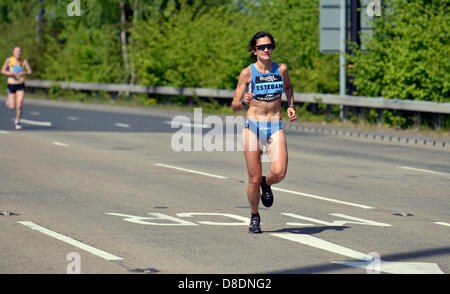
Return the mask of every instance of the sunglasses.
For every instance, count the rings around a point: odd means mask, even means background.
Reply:
[[[263,51],[267,48],[268,50],[272,50],[276,47],[272,44],[264,44],[266,45],[262,45],[256,46],[257,51],[258,50]]]

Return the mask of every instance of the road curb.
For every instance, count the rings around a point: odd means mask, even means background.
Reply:
[[[365,141],[369,141],[385,143],[401,144],[421,146],[442,148],[450,151],[450,141],[439,137],[424,136],[411,134],[401,134],[384,131],[363,130],[354,128],[342,128],[330,126],[322,126],[306,123],[295,123],[297,124],[287,123],[285,128],[289,130],[320,134],[324,134],[357,139]]]

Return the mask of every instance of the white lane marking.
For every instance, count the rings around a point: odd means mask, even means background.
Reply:
[[[322,200],[337,203],[351,206],[358,207],[365,209],[372,209],[374,208],[369,206],[338,200],[329,198],[321,196],[305,193],[275,187],[271,187],[272,190],[289,193],[302,196],[320,200]]]
[[[100,257],[106,260],[122,260],[123,258],[113,255],[104,251],[75,240],[71,238],[58,233],[47,229],[43,227],[28,221],[22,222],[17,222],[28,227],[32,229],[64,242],[76,247],[77,247],[90,253]]]
[[[9,132],[8,131],[0,130],[0,134],[9,134]]]
[[[68,147],[71,145],[67,144],[61,142],[55,141],[51,143],[54,143],[52,144],[59,146],[64,147]]]
[[[356,251],[309,235],[304,234],[282,233],[269,234],[274,236],[299,243],[316,248],[334,253],[355,259],[362,261],[362,262],[332,261],[334,263],[364,268],[368,270],[373,261],[373,256]],[[379,259],[379,271],[390,273],[403,274],[444,274],[436,263],[401,262],[387,262]]]
[[[77,121],[78,119],[78,117],[72,116],[67,116],[66,119],[74,121]]]
[[[402,166],[399,168],[406,169],[416,171],[428,173],[440,175],[445,175],[450,176],[450,174],[446,173],[433,171],[432,170],[420,169],[406,166]]]
[[[121,123],[115,123],[115,126],[125,128],[130,128],[130,125],[129,124]]]
[[[51,127],[52,125],[52,123],[51,122],[37,121],[30,120],[26,119],[22,119],[21,118],[20,123],[25,124],[31,125],[44,126]]]
[[[299,243],[309,246],[324,250],[355,259],[360,260],[367,260],[368,255],[356,251],[333,243],[324,240],[305,234],[283,233],[274,233],[269,235],[274,236]]]
[[[40,116],[40,113],[36,111],[30,111],[30,115],[36,116]]]
[[[222,176],[209,173],[192,170],[169,165],[159,163],[155,163],[153,164],[162,167],[164,167],[174,169],[191,173],[198,174],[206,176],[213,177],[221,179],[226,179],[227,177]]]
[[[442,222],[433,222],[436,224],[450,227],[450,223]]]

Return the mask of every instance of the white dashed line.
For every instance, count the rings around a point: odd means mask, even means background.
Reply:
[[[74,121],[77,121],[78,119],[78,117],[72,116],[67,116],[66,119]]]
[[[439,172],[434,171],[430,170],[414,168],[405,166],[403,166],[399,168],[410,170],[422,172],[433,174],[442,175],[450,176],[450,174]]]
[[[188,121],[184,121],[174,120],[172,121],[165,121],[164,123],[172,126],[170,127],[173,128],[177,128],[181,126],[184,127],[189,128],[187,127],[202,128],[208,128],[212,127],[206,124],[192,123]]]
[[[164,167],[174,169],[191,173],[198,174],[221,179],[226,179],[227,177],[222,176],[208,173],[197,171],[189,169],[182,168],[169,165],[158,163],[153,164],[162,167]]]
[[[71,145],[67,144],[61,142],[55,141],[51,143],[54,143],[52,144],[59,146],[64,147],[68,147]]]
[[[0,134],[9,134],[9,132],[8,131],[0,130]]]
[[[450,223],[440,222],[433,222],[436,224],[450,227]]]
[[[373,209],[373,207],[365,205],[354,203],[338,200],[325,197],[316,195],[299,192],[280,188],[274,187],[272,187],[272,190],[288,193],[316,199],[321,200],[337,203],[347,205],[361,208],[366,209]],[[227,177],[222,176],[203,172],[172,166],[159,163],[155,163],[154,165],[183,171],[208,176],[222,179],[226,179]]]
[[[58,233],[47,229],[43,227],[30,222],[24,221],[26,222],[17,222],[23,225],[32,229],[64,242],[93,254],[106,260],[122,260],[123,258],[116,256],[96,248],[75,240],[71,238]]]
[[[22,119],[19,121],[23,124],[34,125],[40,126],[44,126],[51,127],[53,123],[49,122],[35,121],[26,119]]]
[[[121,123],[115,123],[115,126],[125,128],[130,128],[130,125],[129,124]]]
[[[361,208],[366,209],[373,209],[373,207],[365,205],[348,202],[329,198],[321,196],[305,193],[289,190],[275,187],[271,187],[272,190],[288,193],[311,198],[326,201],[352,206]]]

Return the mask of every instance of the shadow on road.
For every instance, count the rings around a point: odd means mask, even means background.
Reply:
[[[351,228],[347,226],[324,226],[320,227],[303,227],[295,228],[297,227],[279,229],[279,230],[270,231],[264,230],[263,233],[287,233],[302,234],[306,234],[310,235],[322,233],[324,231],[329,230],[342,231],[349,228]]]

